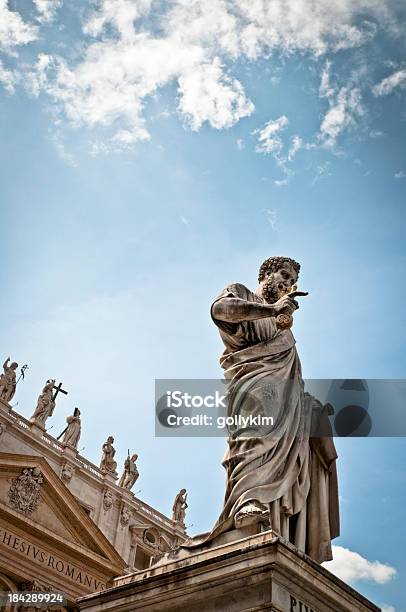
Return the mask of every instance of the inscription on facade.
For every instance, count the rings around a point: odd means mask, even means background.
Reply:
[[[317,612],[311,608],[291,595],[290,596],[290,612]]]
[[[81,569],[59,557],[55,556],[22,538],[18,537],[10,531],[0,527],[0,546],[10,549],[21,555],[25,556],[36,563],[63,576],[77,584],[83,585],[84,587],[88,587],[90,592],[104,590],[106,585]]]

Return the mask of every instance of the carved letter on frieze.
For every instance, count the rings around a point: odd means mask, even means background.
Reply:
[[[24,468],[21,475],[14,479],[13,480],[8,493],[9,501],[10,505],[21,513],[28,515],[36,510],[40,499],[40,492],[43,482],[43,478],[40,469],[36,467],[34,468]]]
[[[290,596],[290,612],[313,612],[315,611],[302,602],[297,600],[296,598],[291,595]]]

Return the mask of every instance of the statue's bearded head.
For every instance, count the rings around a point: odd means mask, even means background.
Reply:
[[[300,268],[300,264],[288,257],[270,257],[261,264],[258,277],[259,283],[258,293],[269,303],[273,303],[291,291],[293,286],[297,283]]]

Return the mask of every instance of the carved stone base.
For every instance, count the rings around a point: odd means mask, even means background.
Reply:
[[[148,612],[246,612],[272,611],[277,612],[379,612],[379,608],[304,554],[297,551],[293,546],[274,536],[271,530],[263,533],[203,550],[198,549],[179,559],[169,560],[165,557],[166,562],[114,580],[113,587],[99,594],[91,595],[79,600],[80,610],[88,612],[127,612],[140,610]]]
[[[63,448],[63,453],[66,457],[67,456],[74,458],[78,455],[78,451],[72,447],[68,445],[64,445]]]
[[[104,472],[104,478],[106,482],[113,484],[115,484],[117,479],[118,479],[118,474],[115,472]]]

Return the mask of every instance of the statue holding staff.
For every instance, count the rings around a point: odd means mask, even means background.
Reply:
[[[63,431],[58,437],[57,439],[62,438],[62,444],[71,448],[77,450],[78,445],[81,433],[81,427],[80,410],[76,407],[72,416],[68,416],[66,420],[67,426]]]
[[[133,454],[130,458],[130,454],[128,450],[128,455],[125,461],[124,466],[124,470],[119,482],[119,486],[126,489],[131,490],[139,476],[139,473],[136,465],[136,461],[138,458],[138,454]]]

